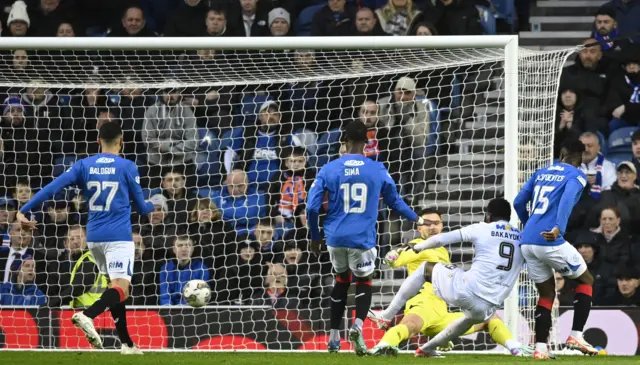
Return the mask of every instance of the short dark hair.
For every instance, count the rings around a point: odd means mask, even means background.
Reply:
[[[115,122],[106,122],[101,125],[99,132],[99,138],[103,140],[103,141],[107,143],[111,143],[115,141],[115,140],[123,135],[123,132],[119,124]]]
[[[431,214],[435,214],[439,216],[440,217],[442,216],[440,211],[438,209],[431,207],[425,207],[427,208],[420,209],[417,213],[418,217],[422,217],[424,215]]]
[[[284,158],[288,158],[294,156],[302,156],[306,157],[307,155],[307,151],[304,147],[298,146],[291,146],[293,147],[284,148],[282,151],[282,155]]]
[[[583,142],[578,139],[571,139],[564,143],[563,148],[565,148],[569,154],[581,154],[586,151],[585,150],[585,146]]]
[[[639,141],[640,139],[640,129],[637,129],[631,136],[631,141],[634,142]]]
[[[361,142],[366,143],[368,140],[367,134],[368,130],[364,123],[358,120],[354,120],[347,125],[345,129],[345,141],[352,142]]]
[[[506,199],[502,198],[495,198],[488,202],[487,206],[486,211],[491,217],[491,221],[506,220],[510,220],[511,214],[511,205]]]
[[[269,217],[264,217],[259,220],[256,226],[259,225],[261,226],[265,226],[274,227],[274,223],[272,219]]]
[[[597,11],[595,14],[596,17],[600,15],[605,15],[610,17],[614,20],[616,20],[616,12],[614,8],[609,6],[601,6]]]

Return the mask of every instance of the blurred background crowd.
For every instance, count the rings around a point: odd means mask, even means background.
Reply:
[[[77,189],[66,189],[34,215],[39,230],[29,233],[13,222],[17,210],[42,186],[66,170],[74,161],[98,152],[97,129],[102,123],[120,123],[125,133],[123,155],[138,165],[145,194],[157,209],[147,217],[133,216],[136,251],[131,305],[181,305],[182,285],[193,278],[207,281],[213,290],[212,304],[270,305],[279,308],[318,308],[327,298],[327,288],[333,283],[327,256],[316,257],[307,250],[305,197],[318,169],[341,153],[340,132],[349,121],[359,119],[370,128],[365,154],[386,164],[403,197],[414,206],[429,205],[428,187],[438,179],[438,169],[447,168],[469,121],[477,119],[479,106],[488,104],[486,95],[499,87],[492,80],[501,77],[499,65],[452,66],[385,76],[357,76],[366,58],[343,59],[355,76],[332,79],[325,70],[342,55],[310,50],[126,52],[30,51],[18,49],[1,53],[0,72],[8,86],[0,87],[3,102],[0,129],[1,180],[0,215],[0,305],[87,306],[97,299],[107,284],[87,251],[85,233],[87,202]],[[19,1],[0,0],[1,37],[158,37],[423,36],[513,33],[529,28],[529,12],[534,2],[506,0],[129,0],[96,1],[50,0]],[[640,29],[640,0],[612,0],[593,14],[593,34],[584,44],[602,43],[585,49],[562,72],[554,134],[554,150],[565,140],[579,138],[587,145],[583,167],[590,183],[573,213],[566,237],[579,248],[595,278],[594,305],[640,305],[640,160],[640,51],[632,41]],[[206,87],[178,86],[202,75],[233,74],[244,68],[259,75],[261,65],[282,67],[302,75],[324,73],[325,79],[310,81],[235,83]],[[409,231],[383,209],[379,215],[381,255],[395,245],[424,234],[458,227],[447,223],[445,214],[430,215],[431,226],[419,232]],[[85,86],[111,77],[117,64],[119,83],[159,76],[173,87],[143,88],[139,82],[123,87]],[[563,306],[573,287],[558,277],[558,303]],[[74,80],[68,87],[50,88],[51,80]],[[447,195],[452,200],[466,198]]]

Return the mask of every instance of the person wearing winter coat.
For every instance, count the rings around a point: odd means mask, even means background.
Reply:
[[[615,130],[623,127],[640,125],[640,45],[633,44],[624,49],[621,53],[623,68],[623,73],[619,73],[611,80],[606,101],[604,107],[604,113],[607,118],[611,118],[609,126],[611,132]]]
[[[46,303],[47,299],[43,293],[34,282],[36,274],[35,269],[35,262],[32,257],[25,257],[20,261],[14,261],[14,265],[12,265],[12,280],[1,285],[0,288],[0,306],[24,306],[41,305]]]
[[[565,89],[561,89],[559,96],[555,126],[554,147],[554,156],[559,156],[561,146],[568,141],[578,139],[582,133],[586,131],[597,132],[608,131],[607,121],[602,118],[598,115],[599,107],[594,107],[582,101],[580,95],[574,90],[569,88]]]
[[[616,265],[622,262],[628,262],[630,254],[631,237],[620,225],[621,220],[619,210],[615,207],[610,207],[602,210],[600,218],[600,226],[590,231],[595,233],[597,241],[600,246],[602,258],[607,262]]]
[[[175,259],[170,260],[160,268],[159,289],[159,305],[182,305],[186,304],[182,294],[184,286],[189,280],[200,280],[209,281],[210,277],[209,267],[200,259],[196,259],[192,258],[194,249],[193,242],[186,236],[176,237],[174,242],[173,251]]]
[[[621,217],[622,226],[627,227],[630,233],[640,233],[640,188],[635,183],[636,173],[636,168],[630,161],[623,161],[617,167],[617,181],[612,185],[610,190],[603,191],[598,202],[589,215],[589,224],[594,225],[600,219],[602,210],[608,207],[616,207]]]

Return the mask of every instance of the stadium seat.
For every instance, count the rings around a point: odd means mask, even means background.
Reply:
[[[315,155],[310,155],[308,162],[310,166],[318,168],[323,166],[331,160],[332,156],[339,152],[340,145],[341,129],[332,129],[320,135],[317,142],[317,147]]]
[[[296,36],[311,36],[311,26],[315,13],[325,6],[326,2],[322,3],[324,4],[313,5],[303,9],[299,15],[296,26],[295,30]]]
[[[75,163],[77,159],[75,155],[60,155],[54,158],[54,163],[53,176],[59,176],[68,169]]]
[[[494,15],[491,10],[483,6],[477,5],[477,7],[480,17],[480,21],[484,29],[484,35],[494,35],[497,33],[496,28],[497,28],[496,23],[496,19]]]
[[[613,131],[609,137],[606,150],[607,159],[610,155],[621,154],[631,154],[631,137],[634,132],[639,129],[636,127],[625,127]]]
[[[516,19],[515,0],[492,0],[492,3],[498,14],[498,18],[505,19],[507,23],[511,25],[515,25]]]
[[[196,166],[198,177],[198,186],[204,186],[217,185],[221,179],[220,173],[221,169],[220,148],[220,139],[217,138],[213,132],[205,128],[200,128],[198,131],[199,141],[200,139],[199,149],[196,153]]]
[[[613,153],[609,153],[609,155],[607,155],[607,159],[614,163],[616,165],[624,161],[631,161],[634,155],[630,152],[615,152]]]

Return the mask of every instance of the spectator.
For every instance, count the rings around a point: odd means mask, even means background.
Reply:
[[[57,249],[59,246],[59,238],[67,236],[67,231],[69,226],[79,223],[76,218],[71,215],[70,208],[66,201],[57,201],[47,207],[46,213],[43,219],[41,232],[45,240],[45,248],[50,249]]]
[[[600,109],[604,107],[607,96],[607,89],[611,79],[617,72],[616,63],[603,57],[603,54],[599,45],[584,47],[579,53],[573,64],[563,68],[561,75],[560,86],[561,89],[571,89],[581,96],[585,105],[590,105]],[[583,42],[583,45],[589,45],[597,41],[594,39],[588,39]],[[597,128],[606,135],[609,133],[608,126],[603,126],[606,128]],[[602,113],[601,111],[596,111],[598,115]]]
[[[66,245],[71,259],[75,259],[75,261],[70,263],[70,275],[61,275],[60,283],[62,283],[62,287],[58,296],[53,297],[49,297],[48,307],[57,307],[68,304],[73,308],[80,308],[90,306],[99,299],[108,286],[108,280],[107,275],[100,273],[90,250],[86,250],[86,234],[84,230],[80,225],[69,229],[69,234]]]
[[[164,29],[164,36],[169,37],[190,37],[199,36],[203,34],[205,30],[205,16],[207,8],[207,1],[197,0],[184,0],[170,18]]]
[[[10,237],[10,244],[8,248],[4,247],[0,250],[0,280],[4,283],[10,282],[11,268],[14,261],[20,261],[24,257],[34,257],[33,242],[33,236],[31,231],[22,229],[22,226],[17,222],[12,222],[9,233]]]
[[[58,26],[56,33],[57,38],[58,37],[76,37],[76,33],[72,24],[68,22],[61,22]]]
[[[222,9],[215,8],[208,11],[205,20],[206,29],[205,30],[204,36],[231,37],[236,36],[233,29],[229,28],[227,24],[227,12]]]
[[[585,261],[589,271],[592,275],[594,279],[593,290],[593,305],[600,305],[606,297],[613,293],[616,284],[614,278],[614,266],[603,259],[599,251],[600,247],[594,234],[587,231],[582,231],[577,236],[575,246]],[[569,296],[570,302],[565,305],[570,305],[574,295]]]
[[[348,35],[352,32],[356,9],[353,5],[347,4],[347,0],[328,0],[328,4],[322,8],[314,15],[311,26],[311,36],[344,36]]]
[[[63,19],[69,19],[82,21],[82,18],[78,14],[76,5],[74,1],[50,0],[38,0],[39,4],[35,6],[29,6],[29,16],[32,22],[35,36],[48,37],[55,35],[59,25]],[[81,30],[80,34],[84,34],[84,29]]]
[[[156,271],[156,262],[153,258],[152,252],[150,252],[149,247],[146,242],[139,233],[134,231],[133,234],[133,242],[135,246],[135,251],[133,273],[131,280],[131,294],[126,305],[158,305]]]
[[[259,251],[258,245],[248,240],[238,240],[236,252],[228,257],[226,267],[228,269],[226,275],[228,282],[228,291],[217,292],[217,302],[223,302],[242,303],[251,299],[262,284],[262,257]]]
[[[383,29],[374,12],[370,9],[365,7],[360,9],[356,14],[355,19],[355,28],[354,35],[361,36],[381,36],[388,35]]]
[[[194,205],[189,217],[189,235],[194,242],[196,247],[202,251],[201,254],[205,259],[205,263],[209,264],[214,269],[224,266],[225,255],[233,253],[234,248],[230,248],[230,243],[235,241],[235,233],[232,228],[223,222],[221,213],[213,202],[208,198],[199,198]],[[211,257],[211,262],[208,261]]]
[[[38,263],[37,268],[47,273],[46,284],[47,282],[46,294],[51,298],[61,296],[61,290],[65,284],[70,282],[69,276],[75,264],[83,255],[87,249],[84,227],[77,225],[69,227],[65,227],[65,234],[57,237],[51,237],[54,239],[59,239],[63,241],[60,251],[56,247],[47,251],[47,259],[45,263]]]
[[[568,242],[576,242],[575,237],[580,231],[596,225],[599,218],[600,210],[596,210],[595,207],[598,201],[592,197],[588,189],[583,189],[581,194],[571,213],[567,226],[565,237]]]
[[[632,145],[632,152],[633,156],[631,161],[636,169],[638,173],[635,183],[640,185],[640,129],[634,132],[631,137]]]
[[[626,232],[621,229],[620,222],[621,224],[620,213],[616,207],[609,207],[602,210],[600,217],[600,227],[591,230],[595,233],[601,249],[602,258],[607,262],[616,265],[622,262],[626,262],[629,260],[630,246],[630,236]]]
[[[192,109],[182,104],[182,90],[172,89],[165,89],[156,103],[147,109],[144,118],[144,125],[142,131],[142,138],[148,149],[149,175],[151,188],[157,186],[157,181],[164,171],[180,166],[185,168],[184,172],[186,176],[195,176],[195,160],[197,144],[197,136],[196,121]]]
[[[624,74],[617,74],[612,80],[609,88],[606,102],[604,107],[606,116],[614,118],[610,121],[609,128],[611,132],[617,129],[628,126],[637,126],[640,122],[640,45],[634,45],[626,48],[621,53],[624,70]]]
[[[600,213],[603,208],[614,206],[618,208],[624,227],[629,227],[631,232],[636,233],[640,233],[640,227],[636,228],[640,223],[640,189],[635,183],[635,179],[637,175],[637,171],[635,167],[631,162],[626,161],[620,163],[617,168],[617,179],[610,189],[602,193],[598,204],[591,215],[590,222],[594,222],[594,216],[600,216]]]
[[[154,204],[154,212],[150,213],[148,217],[148,223],[142,226],[140,232],[141,236],[146,239],[151,241],[151,247],[154,251],[154,255],[157,259],[165,257],[165,250],[168,250],[173,244],[173,240],[177,232],[177,226],[175,222],[171,220],[168,214],[168,209],[167,198],[159,193],[150,197],[149,201]]]
[[[186,232],[189,219],[189,215],[197,201],[197,194],[186,187],[186,183],[187,179],[183,173],[177,168],[164,174],[162,185],[162,195],[167,198],[167,202],[168,212],[172,215],[171,219],[178,225],[178,228]]]
[[[264,195],[260,192],[249,188],[249,184],[246,173],[241,170],[233,170],[227,176],[224,187],[217,189],[212,192],[212,200],[217,207],[221,210],[223,220],[232,227],[238,235],[242,235],[252,231],[259,218],[266,216],[266,203]]]
[[[412,22],[421,12],[413,6],[413,0],[388,0],[387,4],[383,7],[376,10],[376,12],[382,28],[386,33],[398,36],[401,35],[407,35]]]
[[[72,96],[68,108],[65,108],[64,112],[67,116],[63,121],[63,136],[64,140],[73,143],[65,143],[63,146],[63,152],[77,155],[81,158],[98,153],[99,149],[98,137],[99,119],[110,119],[110,115],[104,115],[109,113],[108,108],[108,99],[103,90],[96,88],[89,87],[82,90],[80,94]]]
[[[269,12],[268,17],[268,22],[271,36],[286,36],[290,35],[290,28],[291,20],[290,15],[285,9],[281,8],[275,8]]]
[[[143,11],[139,6],[130,6],[125,11],[121,19],[121,25],[111,30],[108,34],[109,37],[154,37],[158,35],[146,27],[146,20]]]
[[[605,299],[603,305],[616,306],[640,306],[640,290],[637,289],[640,285],[640,274],[636,268],[624,265],[620,265],[616,270],[617,284],[617,288],[616,292]]]
[[[596,199],[599,199],[602,191],[610,189],[613,184],[616,180],[616,166],[611,161],[607,160],[601,152],[601,147],[599,138],[595,133],[589,132],[585,132],[579,137],[585,146],[585,150],[580,168],[587,176],[587,179],[590,186],[590,195]]]
[[[0,251],[4,247],[10,247],[10,237],[9,233],[11,224],[15,219],[16,211],[17,213],[15,202],[11,199],[7,197],[0,197],[0,237],[2,240],[0,244]]]
[[[575,111],[578,103],[578,97],[575,91],[570,89],[566,89],[561,91],[558,103],[555,126],[554,147],[554,156],[559,156],[561,147],[569,140],[578,139],[583,129],[585,122],[582,118],[581,110]]]
[[[620,36],[616,19],[616,14],[614,9],[610,7],[600,7],[595,15],[594,25],[594,29],[592,32],[592,37],[600,43],[600,47],[603,52],[613,51],[620,47],[620,40],[613,40]]]
[[[306,246],[300,246],[295,240],[286,242],[283,257],[283,264],[286,269],[288,286],[295,289],[297,296],[302,302],[306,302],[320,296],[316,289],[317,278],[319,280],[320,266],[317,262],[311,262],[311,255],[306,250]]]
[[[640,5],[637,1],[631,0],[611,0],[602,6],[614,9],[616,16],[616,20],[620,33],[626,35],[637,34],[640,30],[640,23],[636,20],[640,18]],[[636,43],[640,41],[639,37],[634,35],[633,41]]]
[[[36,166],[40,163],[38,153],[27,153],[30,141],[37,141],[38,131],[32,118],[27,119],[25,115],[24,105],[19,97],[12,96],[4,100],[2,120],[0,123],[1,132],[2,154],[4,186],[10,186],[14,184],[16,178],[23,178],[30,175],[32,170],[31,166]]]
[[[418,22],[420,23],[415,23],[409,31],[408,35],[425,36],[431,36],[438,35],[438,33],[435,27],[431,24],[427,22]]]
[[[283,244],[279,239],[273,220],[270,218],[262,218],[256,225],[253,231],[248,236],[246,240],[251,241],[253,247],[257,248],[263,262],[282,262]]]
[[[46,302],[46,297],[34,282],[36,277],[35,262],[32,257],[26,257],[21,261],[14,261],[12,276],[11,282],[6,282],[0,286],[0,305],[13,306],[23,306],[41,305]]]
[[[16,50],[13,52],[12,65],[12,70],[16,75],[18,79],[28,79],[26,74],[30,67],[29,56],[26,50]],[[20,74],[23,74],[23,77],[20,77]]]
[[[145,94],[145,90],[138,87],[132,87],[112,91],[117,92],[118,98],[110,98],[110,104],[117,106],[118,114],[123,132],[123,148],[122,152],[125,158],[129,159],[135,162],[139,165],[147,165],[145,144],[143,143],[142,134],[146,110],[157,100]],[[97,122],[100,122],[100,114]]]
[[[270,1],[266,0],[240,0],[244,29],[244,35],[248,36],[266,36],[268,32],[267,28],[271,28],[272,23],[271,18],[272,5]],[[291,24],[289,14],[285,9],[279,8],[287,14],[287,26]]]
[[[286,169],[279,170],[273,177],[269,184],[269,196],[270,200],[269,204],[273,213],[269,215],[275,218],[277,224],[281,224],[286,222],[292,226],[294,218],[294,213],[297,207],[305,202],[308,189],[315,177],[315,170],[307,166],[307,159],[306,150],[301,147],[291,147],[283,150],[282,157],[282,164]]]
[[[424,184],[427,179],[424,172],[427,167],[427,147],[434,148],[437,136],[437,131],[431,131],[430,118],[427,109],[427,103],[416,101],[417,90],[415,81],[408,77],[401,77],[396,83],[392,96],[379,99],[379,119],[389,130],[389,135],[398,136],[402,139],[400,148],[392,151],[389,157],[391,171],[411,171],[407,174],[403,174],[401,180],[410,189],[403,192],[404,194],[424,192],[425,188]]]
[[[268,264],[267,274],[264,280],[264,288],[253,296],[252,301],[252,305],[268,305],[272,306],[276,309],[298,309],[299,303],[297,293],[293,293],[287,286],[288,280],[287,272],[283,264],[277,263],[272,264]]]
[[[201,259],[192,259],[194,249],[192,240],[185,236],[180,236],[175,239],[173,249],[175,259],[169,261],[161,267],[159,283],[159,305],[182,305],[186,304],[182,295],[183,288],[186,283],[191,280],[200,280],[209,281],[210,277],[209,268],[203,263]]]
[[[18,205],[18,209],[22,207],[25,204],[32,198],[34,194],[29,182],[29,180],[25,179],[19,179],[15,185],[12,192],[12,198],[16,201]]]
[[[10,35],[17,37],[22,37],[26,36],[29,30],[30,24],[30,20],[29,16],[27,12],[27,6],[24,1],[18,0],[11,6],[11,10],[7,19],[7,23],[9,30]]]
[[[484,30],[480,22],[480,18],[478,10],[472,2],[464,0],[437,0],[432,3],[428,2],[425,10],[416,16],[414,20],[416,22],[426,21],[435,26],[439,35],[482,35]]]

